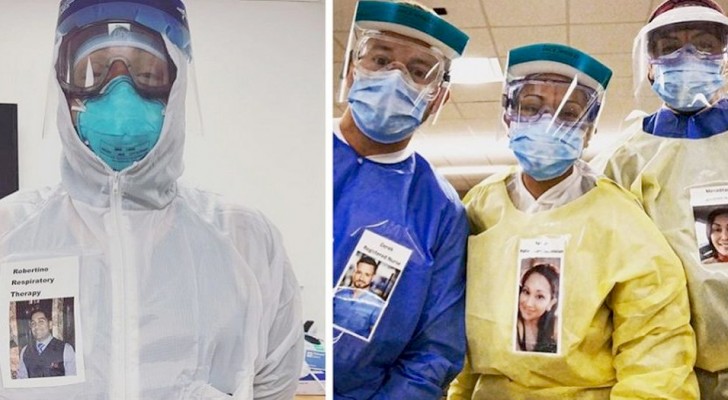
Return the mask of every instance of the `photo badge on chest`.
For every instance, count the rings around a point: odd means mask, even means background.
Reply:
[[[0,368],[2,372],[2,386],[6,388],[24,388],[58,386],[79,383],[85,380],[80,322],[79,295],[79,257],[51,258],[0,263],[0,321],[8,321],[5,327],[0,327]]]
[[[388,305],[411,255],[413,251],[385,237],[365,229],[334,288],[333,311],[334,327],[344,332],[366,341],[371,340],[379,324],[381,317]]]
[[[728,262],[728,185],[717,185],[690,189],[690,202],[692,209],[698,256],[702,264],[708,265]],[[712,268],[720,268],[725,267],[716,265]]]
[[[561,306],[563,297],[564,257],[566,237],[544,237],[520,240],[519,251],[516,269],[517,273],[515,307],[513,330],[513,347],[516,352],[523,352],[543,354],[560,354],[561,322]]]

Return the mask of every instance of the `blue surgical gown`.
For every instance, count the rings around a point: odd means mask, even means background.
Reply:
[[[357,289],[349,288],[342,288],[337,291],[334,297],[333,304],[333,317],[338,326],[342,327],[363,337],[368,338],[382,310],[384,302],[380,297],[373,293],[366,291],[362,291],[357,297]]]
[[[728,100],[724,99],[718,102],[713,106],[695,114],[682,114],[676,113],[665,107],[663,107],[653,114],[647,117],[643,121],[643,130],[647,133],[666,138],[697,139],[702,139],[726,132],[728,129]]]
[[[421,156],[414,154],[399,162],[387,164],[375,162],[359,156],[349,145],[334,136],[333,162],[334,210],[334,286],[339,279],[363,232],[369,230],[413,251],[384,309],[380,320],[368,342],[335,329],[334,360],[334,398],[338,400],[351,399],[440,399],[444,388],[462,368],[465,349],[464,320],[464,260],[468,228],[464,210],[454,190]]]

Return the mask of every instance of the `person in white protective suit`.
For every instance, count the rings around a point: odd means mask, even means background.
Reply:
[[[633,56],[635,90],[637,94],[643,93],[643,89],[650,88],[665,103],[656,112],[633,123],[613,146],[597,155],[589,164],[634,193],[680,258],[686,272],[692,315],[692,325],[696,333],[697,349],[696,369],[702,399],[728,399],[728,263],[714,263],[713,257],[700,257],[706,234],[705,220],[699,210],[724,207],[728,202],[728,170],[724,167],[728,146],[728,100],[726,96],[726,69],[728,58],[728,19],[720,6],[711,0],[672,0],[661,3],[635,38]]]
[[[303,353],[303,337],[299,288],[276,228],[260,212],[233,204],[215,195],[176,184],[183,170],[187,73],[192,54],[185,7],[181,0],[63,0],[60,5],[54,59],[57,82],[52,93],[59,98],[57,121],[63,150],[60,185],[40,190],[19,192],[0,201],[0,280],[12,276],[14,287],[0,281],[0,314],[6,317],[8,302],[19,310],[28,303],[61,300],[73,314],[65,313],[66,335],[73,328],[76,352],[76,376],[12,380],[5,361],[0,361],[0,400],[95,399],[292,399],[300,375]],[[0,326],[0,335],[11,335],[10,341],[25,337],[12,324]],[[22,318],[19,311],[10,320]],[[54,308],[52,319],[60,315]]]
[[[509,51],[502,116],[509,133],[509,144],[521,168],[493,175],[469,191],[464,200],[472,232],[468,244],[466,296],[467,357],[463,371],[450,386],[448,400],[575,399],[697,399],[698,389],[693,369],[695,358],[694,334],[691,328],[685,275],[673,250],[630,193],[595,172],[580,157],[595,131],[612,71],[589,55],[568,46],[546,43],[519,47]]]

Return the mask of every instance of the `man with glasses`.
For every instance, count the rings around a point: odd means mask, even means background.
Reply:
[[[711,0],[668,0],[659,5],[635,39],[633,65],[637,93],[647,86],[665,103],[660,109],[630,126],[624,140],[591,161],[594,166],[635,194],[680,258],[686,273],[692,313],[692,325],[696,333],[697,347],[696,368],[702,399],[728,399],[728,313],[728,276],[725,272],[725,264],[707,264],[701,260],[701,242],[705,229],[697,210],[706,204],[725,205],[728,201],[721,193],[728,191],[728,169],[724,166],[728,147],[728,100],[726,96],[726,68],[728,60],[728,19],[720,6]]]
[[[16,193],[0,202],[0,262],[32,263],[36,260],[77,269],[78,282],[66,284],[77,287],[76,314],[80,316],[75,343],[79,362],[75,381],[62,376],[51,381],[30,378],[22,388],[0,387],[0,398],[12,400],[51,399],[290,399],[296,389],[304,350],[299,289],[276,228],[259,212],[235,205],[220,197],[176,184],[183,170],[183,146],[185,138],[185,97],[192,54],[186,9],[180,0],[64,0],[60,4],[54,58],[56,82],[50,95],[58,98],[57,124],[63,148],[61,185],[46,190]]]
[[[416,129],[440,109],[447,96],[448,74],[451,60],[460,56],[468,40],[466,35],[431,11],[411,2],[363,1],[358,3],[347,51],[347,58],[342,76],[342,89],[348,89],[348,107],[340,121],[334,121],[333,175],[334,195],[334,285],[345,274],[348,261],[357,250],[395,266],[402,274],[391,282],[393,287],[376,326],[365,339],[345,332],[346,321],[334,319],[334,399],[439,399],[443,389],[461,368],[465,347],[463,314],[464,258],[468,227],[462,207],[454,190],[423,158],[408,146]]]

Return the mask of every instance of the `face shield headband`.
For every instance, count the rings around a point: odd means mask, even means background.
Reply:
[[[185,53],[188,59],[192,60],[192,52],[186,7],[181,0],[63,0],[60,5],[56,31],[57,38],[62,38],[70,32],[82,27],[105,21],[125,21],[137,23],[163,35]]]

